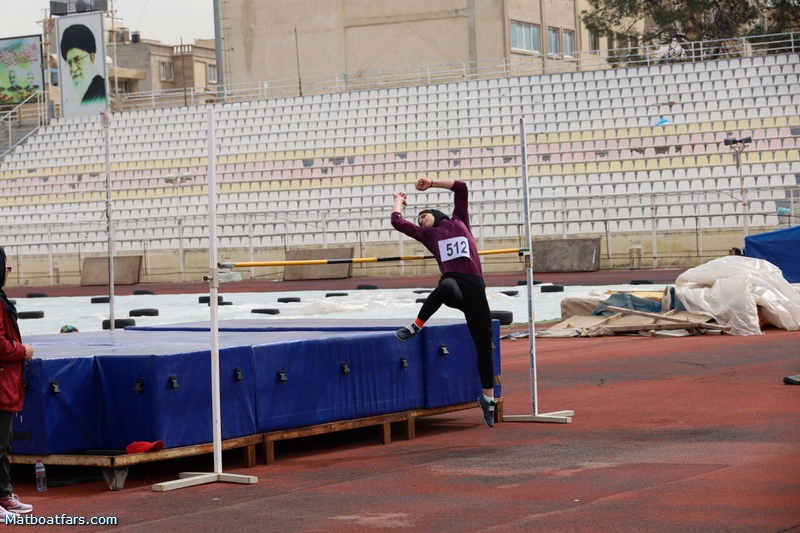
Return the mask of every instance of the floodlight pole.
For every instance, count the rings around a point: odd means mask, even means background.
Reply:
[[[116,31],[116,12],[114,8],[114,0],[110,0],[111,4],[112,29],[113,41],[113,53],[114,75],[114,99],[118,98],[119,91],[118,76],[117,50],[118,42]],[[118,112],[122,110],[116,109],[114,110]]]
[[[114,331],[115,325],[114,282],[115,284],[114,269],[114,259],[115,251],[114,230],[112,216],[113,208],[112,187],[110,157],[110,124],[111,120],[110,115],[110,110],[107,103],[105,110],[101,111],[101,119],[105,137],[105,156],[106,178],[106,206],[108,249],[108,267],[109,289],[109,330]]]
[[[571,423],[575,411],[567,410],[543,414],[539,414],[538,397],[538,383],[535,341],[535,319],[533,301],[533,291],[532,242],[530,228],[530,213],[527,141],[524,120],[520,118],[520,131],[522,178],[523,196],[524,230],[527,252],[525,256],[525,262],[528,308],[530,360],[531,406],[531,415],[503,415],[503,421],[514,422],[534,422]]]
[[[217,69],[217,96],[219,102],[226,102],[226,93],[224,69],[223,44],[223,38],[221,22],[221,9],[220,2],[224,0],[213,0],[213,7],[215,34],[215,50]]]

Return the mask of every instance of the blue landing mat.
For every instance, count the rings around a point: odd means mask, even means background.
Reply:
[[[481,391],[475,368],[476,353],[463,321],[452,320],[431,321],[421,334],[406,343],[398,342],[392,332],[403,324],[394,321],[379,320],[366,322],[289,320],[271,321],[245,320],[220,322],[220,378],[223,440],[257,433],[475,400]],[[187,324],[86,333],[33,336],[24,339],[37,349],[26,373],[27,389],[25,408],[15,420],[12,452],[26,454],[78,453],[90,449],[124,449],[130,442],[163,440],[167,449],[212,441],[210,339],[208,323]],[[495,344],[499,347],[499,324],[495,322]],[[450,355],[443,356],[439,347],[445,342]],[[496,369],[499,376],[500,360],[496,356]]]

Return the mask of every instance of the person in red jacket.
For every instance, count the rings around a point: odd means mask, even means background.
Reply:
[[[29,513],[34,509],[31,505],[22,503],[13,491],[10,478],[10,464],[7,451],[12,438],[12,422],[14,414],[22,411],[24,400],[24,366],[33,356],[34,350],[31,345],[22,344],[20,332],[17,323],[17,313],[16,308],[7,297],[3,288],[13,267],[7,263],[5,251],[0,247],[0,275],[2,279],[0,286],[0,521],[5,522],[4,518],[8,513],[22,514]]]
[[[412,324],[397,331],[394,336],[404,342],[418,333],[426,322],[443,304],[463,312],[472,338],[478,353],[477,367],[483,391],[477,402],[483,410],[483,422],[493,428],[496,403],[494,396],[494,376],[491,313],[485,292],[485,284],[477,248],[471,229],[468,210],[468,186],[464,181],[420,178],[416,184],[417,191],[425,191],[433,187],[448,189],[454,193],[454,209],[451,217],[437,210],[425,209],[418,214],[416,225],[402,218],[402,209],[407,200],[404,192],[394,193],[394,205],[390,220],[394,228],[421,243],[434,255],[442,275],[436,288],[429,295]]]

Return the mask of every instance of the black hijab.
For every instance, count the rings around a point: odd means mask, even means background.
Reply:
[[[6,260],[6,255],[2,247],[0,247],[0,273],[2,273],[2,282],[0,282],[0,301],[9,311],[14,318],[15,322],[18,320],[17,310],[15,306],[11,303],[2,287],[4,285],[5,277],[5,273],[7,261]]]
[[[426,213],[431,213],[434,217],[434,222],[433,227],[437,227],[442,220],[450,220],[450,217],[441,211],[434,209],[425,209],[418,214],[418,219],[419,221],[419,216]]]

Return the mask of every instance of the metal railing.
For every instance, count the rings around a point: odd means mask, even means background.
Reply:
[[[41,125],[46,123],[47,115],[47,105],[44,99],[44,92],[35,92],[29,96],[22,102],[11,107],[7,111],[0,113],[0,159],[7,154],[34,132]]]

